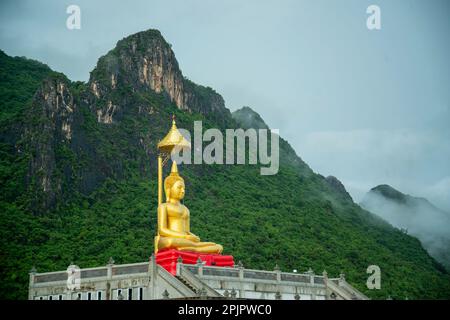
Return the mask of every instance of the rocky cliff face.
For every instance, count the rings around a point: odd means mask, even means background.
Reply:
[[[62,183],[62,178],[57,171],[57,161],[56,149],[71,142],[73,131],[74,114],[76,110],[73,96],[68,89],[68,80],[62,76],[56,76],[45,79],[36,93],[28,117],[25,122],[22,142],[24,143],[23,149],[31,150],[31,156],[28,173],[26,177],[28,186],[39,196],[32,201],[32,206],[35,211],[44,210],[55,205],[57,197],[61,193]]]
[[[151,89],[157,93],[165,93],[176,106],[181,109],[189,109],[185,101],[185,92],[183,84],[183,77],[174,54],[170,47],[157,30],[149,30],[149,31],[137,33],[118,42],[116,48],[112,50],[106,55],[100,58],[96,67],[91,74],[89,85],[92,95],[97,99],[101,99],[107,97],[110,92],[118,88],[131,87],[134,91]],[[101,113],[108,114],[106,123],[110,123],[109,120],[117,107],[113,106],[110,100],[106,105],[107,110]]]
[[[217,116],[217,119],[224,118],[226,124],[230,117],[230,112],[225,107],[223,98],[213,90],[195,84],[183,76],[171,47],[157,30],[148,30],[130,36],[118,42],[115,48],[99,59],[97,66],[90,75],[89,87],[94,99],[90,102],[103,101],[96,111],[99,123],[112,123],[117,113],[124,107],[115,102],[112,94],[115,90],[127,88],[134,92],[149,90],[166,95],[170,101],[176,105],[178,109],[186,111]]]
[[[222,97],[210,88],[200,86],[184,78],[171,47],[157,30],[147,30],[130,36],[119,41],[116,47],[100,59],[87,84],[78,84],[72,83],[62,75],[53,74],[44,81],[34,97],[22,138],[27,144],[23,147],[31,152],[31,158],[27,176],[27,184],[36,195],[30,206],[37,212],[44,212],[54,207],[58,200],[69,197],[73,193],[89,194],[108,178],[112,176],[123,177],[125,170],[124,165],[130,157],[143,175],[151,166],[150,155],[155,152],[151,147],[163,132],[161,118],[170,119],[170,113],[176,113],[171,107],[183,112],[203,114],[223,127],[231,127],[235,125]],[[149,125],[155,132],[148,132]],[[122,156],[117,158],[116,150]],[[161,134],[156,135],[160,127]],[[120,131],[120,137],[115,136]],[[133,155],[128,152],[133,149]]]

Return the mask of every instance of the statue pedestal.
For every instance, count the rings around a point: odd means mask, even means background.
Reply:
[[[182,263],[187,264],[196,264],[199,258],[205,263],[203,264],[208,266],[227,267],[234,267],[234,261],[233,256],[229,255],[213,254],[207,254],[188,251],[181,251],[174,249],[166,249],[164,250],[160,250],[156,255],[156,263],[160,265],[164,268],[169,272],[174,275],[176,274],[176,266],[178,258],[181,257]]]

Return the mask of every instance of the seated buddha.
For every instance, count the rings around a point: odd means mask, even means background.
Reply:
[[[171,172],[164,181],[164,189],[166,196],[166,202],[159,205],[158,210],[158,232],[155,238],[155,251],[166,249],[175,249],[183,251],[191,251],[201,253],[212,253],[217,254],[222,252],[223,248],[221,245],[210,242],[201,242],[199,237],[190,232],[190,213],[187,207],[180,202],[184,197],[185,189],[184,179],[178,174],[177,165],[173,161]]]

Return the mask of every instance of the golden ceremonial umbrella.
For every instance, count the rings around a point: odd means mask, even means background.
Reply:
[[[163,181],[162,177],[163,173],[163,167],[169,158],[172,151],[177,150],[183,150],[190,149],[191,145],[180,132],[177,127],[175,120],[175,116],[172,116],[172,127],[164,138],[158,143],[157,147],[159,151],[158,160],[158,207],[162,202],[162,187]]]

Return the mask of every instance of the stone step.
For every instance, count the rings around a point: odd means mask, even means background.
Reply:
[[[196,293],[197,291],[193,286],[188,283],[185,279],[180,276],[174,276],[179,280],[186,286],[194,292]]]

